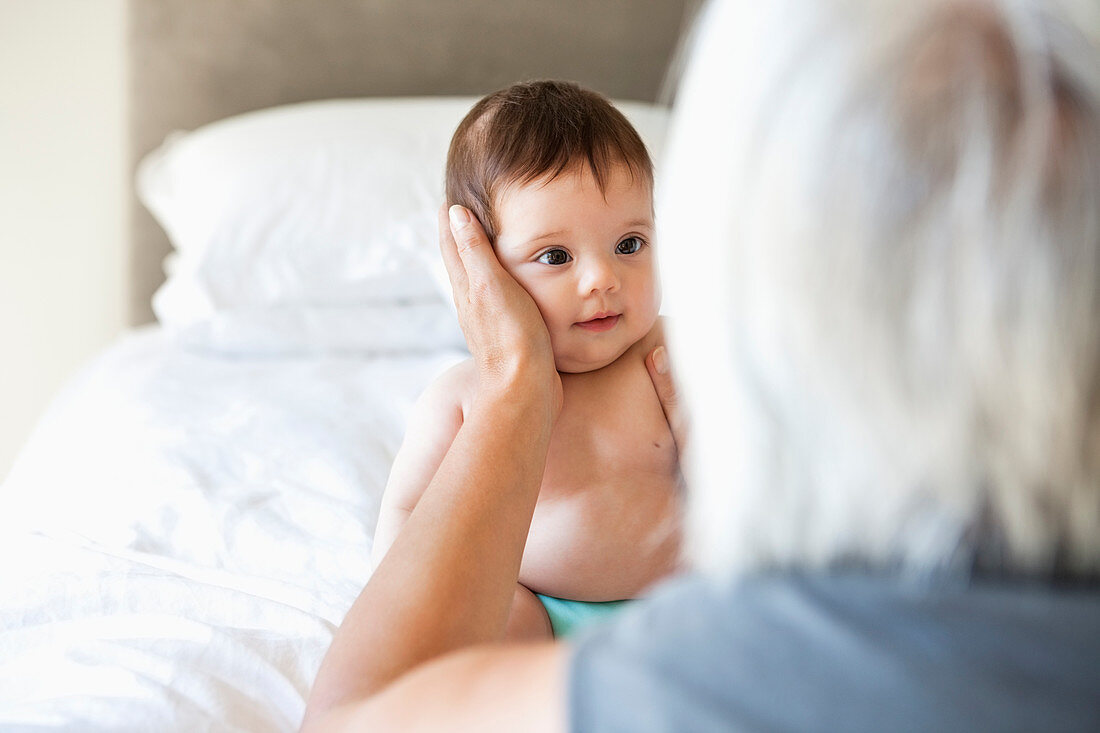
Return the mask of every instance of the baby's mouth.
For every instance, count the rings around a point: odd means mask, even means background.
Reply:
[[[575,325],[587,331],[594,332],[603,332],[614,328],[617,324],[622,314],[611,314],[605,315],[597,314],[597,316],[586,321],[576,323]]]

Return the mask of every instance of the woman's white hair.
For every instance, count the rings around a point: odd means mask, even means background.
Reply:
[[[717,0],[704,8],[678,100],[658,198],[674,363],[694,424],[688,454],[688,554],[698,567],[723,572],[770,568],[819,568],[850,564],[922,573],[930,571],[1081,575],[1100,572],[1100,218],[1100,12],[1094,2],[781,0],[763,3]]]

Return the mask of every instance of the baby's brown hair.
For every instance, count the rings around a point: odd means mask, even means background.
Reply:
[[[653,170],[651,158],[639,135],[627,119],[602,95],[568,81],[542,80],[515,84],[484,97],[470,111],[459,125],[452,139],[446,165],[446,197],[448,205],[460,204],[474,212],[493,243],[500,232],[493,208],[502,189],[513,183],[526,184],[547,175],[552,178],[577,165],[587,164],[602,192],[614,167],[625,164],[634,178],[639,178],[652,188]]]

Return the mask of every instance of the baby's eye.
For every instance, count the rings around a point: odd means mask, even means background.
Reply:
[[[616,248],[616,252],[619,254],[629,255],[638,252],[644,244],[642,240],[638,237],[629,237],[619,242]]]
[[[561,249],[553,249],[545,252],[539,256],[537,261],[549,265],[564,265],[572,259],[566,251]]]

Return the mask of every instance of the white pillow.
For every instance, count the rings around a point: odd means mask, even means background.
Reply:
[[[154,296],[153,307],[160,322],[192,346],[230,352],[371,351],[440,347],[461,342],[437,245],[436,214],[442,200],[444,163],[451,134],[476,97],[333,100],[271,108],[219,121],[187,133],[175,133],[144,159],[138,169],[137,194],[166,231],[176,251],[166,260],[167,281]],[[658,158],[667,119],[667,109],[643,103],[618,103]],[[389,335],[401,333],[400,323],[378,331],[393,306],[395,320],[415,312],[408,333],[394,342]],[[426,328],[434,308],[446,323]]]

